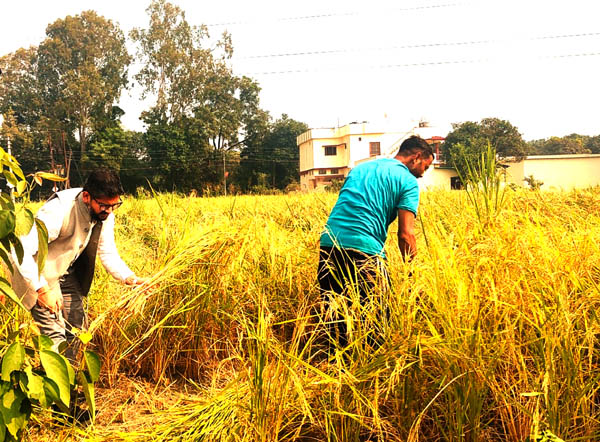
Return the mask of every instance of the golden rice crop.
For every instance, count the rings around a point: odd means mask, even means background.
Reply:
[[[118,390],[120,375],[143,377],[161,385],[182,378],[201,397],[161,412],[160,424],[130,434],[93,430],[94,437],[107,440],[289,441],[522,440],[546,430],[566,440],[600,440],[600,363],[598,310],[600,297],[600,188],[567,192],[508,191],[503,206],[483,223],[464,191],[432,191],[423,194],[417,226],[419,257],[404,265],[396,248],[394,224],[387,243],[392,286],[391,293],[374,293],[370,308],[389,308],[389,318],[374,316],[361,324],[356,310],[345,313],[353,325],[350,345],[326,357],[319,295],[315,285],[319,235],[337,195],[329,194],[195,198],[166,194],[150,198],[127,198],[117,217],[117,242],[124,259],[139,275],[153,275],[150,288],[127,289],[99,269],[90,299],[94,343],[102,357],[106,383]],[[372,332],[381,337],[382,347],[372,348],[365,337]]]

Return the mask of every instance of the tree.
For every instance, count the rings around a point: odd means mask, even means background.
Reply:
[[[505,158],[509,157],[517,161],[522,159],[526,154],[527,146],[517,128],[507,121],[496,118],[487,118],[478,123],[470,121],[452,124],[453,131],[448,134],[443,145],[444,154],[448,162],[452,165],[465,177],[467,170],[467,163],[476,164],[481,159],[481,154],[486,152],[489,144],[500,158]]]
[[[4,139],[10,139],[14,157],[19,161],[23,171],[27,174],[43,171],[53,170],[52,164],[64,163],[64,149],[53,149],[59,146],[63,146],[66,140],[70,138],[59,128],[57,123],[46,117],[46,110],[51,107],[53,103],[45,103],[43,99],[39,79],[37,47],[31,47],[27,49],[20,49],[12,53],[0,58],[0,67],[3,73],[0,77],[0,111],[5,115]],[[32,191],[36,197],[40,197],[41,187],[37,187]]]
[[[41,87],[45,114],[52,120],[59,123],[66,132],[77,131],[81,155],[85,154],[89,137],[98,125],[106,125],[105,121],[113,114],[113,105],[127,84],[127,68],[130,62],[130,57],[126,50],[124,35],[117,25],[92,11],[84,11],[79,15],[57,20],[46,28],[47,37],[38,48],[38,81]]]
[[[209,36],[206,26],[190,26],[185,18],[185,13],[178,7],[163,0],[153,0],[146,10],[150,18],[149,27],[145,29],[134,28],[130,34],[131,39],[139,45],[137,57],[143,65],[142,69],[134,76],[143,88],[143,95],[156,94],[157,100],[153,109],[153,117],[170,123],[181,117],[192,113],[194,101],[198,94],[198,88],[205,84],[215,61],[214,50],[203,47],[208,43]],[[221,50],[220,59],[229,58],[232,53],[231,42],[228,34],[224,32],[222,40],[215,42],[215,48]]]
[[[585,147],[588,149],[594,154],[600,154],[600,135],[589,137],[588,138],[585,145]]]
[[[253,122],[265,114],[259,107],[259,85],[248,77],[236,77],[227,63],[232,53],[231,38],[226,33],[209,48],[210,37],[205,26],[195,27],[188,24],[181,9],[163,0],[153,0],[147,10],[150,19],[148,29],[134,29],[129,36],[139,45],[138,59],[145,64],[135,77],[144,89],[144,95],[156,94],[156,104],[141,115],[148,126],[145,140],[153,169],[165,172],[155,175],[155,183],[162,187],[199,188],[208,182],[220,182],[238,157],[239,151],[250,136]]]
[[[198,175],[202,173],[201,168],[194,176],[194,169],[198,168],[197,159],[200,158],[192,153],[185,128],[181,125],[167,122],[156,119],[152,121],[144,135],[144,143],[147,147],[150,159],[151,169],[154,173],[149,177],[154,186],[164,190],[168,190],[193,188],[196,184]]]
[[[0,68],[2,71],[0,78],[0,113],[13,112],[16,122],[23,125],[32,126],[36,125],[41,118],[43,109],[37,77],[37,47],[31,47],[28,49],[20,49],[10,54],[0,57]]]
[[[298,180],[299,170],[299,153],[296,140],[297,136],[306,131],[309,127],[304,123],[291,119],[284,113],[281,118],[268,125],[263,136],[250,143],[242,150],[240,163],[241,171],[241,179],[246,187],[259,186],[266,175],[269,185],[276,188],[283,189],[289,184]]]
[[[539,155],[581,154],[591,153],[592,151],[593,144],[588,141],[590,137],[583,136],[576,134],[572,134],[564,137],[551,137],[547,139],[536,140],[529,142],[530,151],[534,154]]]
[[[101,166],[110,168],[118,172],[126,154],[129,143],[128,134],[119,124],[112,127],[108,127],[95,133],[90,139],[89,148],[82,157],[81,165],[83,170],[91,170]]]

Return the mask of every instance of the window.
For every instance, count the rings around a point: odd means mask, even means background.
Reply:
[[[339,170],[337,169],[331,169],[330,173],[333,174],[338,174],[339,172]]]
[[[369,144],[370,156],[377,156],[381,154],[380,149],[380,142],[370,142]]]
[[[333,145],[329,146],[324,146],[325,148],[325,156],[333,156],[337,155],[337,147],[336,145]]]
[[[323,175],[327,173],[327,169],[319,169],[319,175]]]

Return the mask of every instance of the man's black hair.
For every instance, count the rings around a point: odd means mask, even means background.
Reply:
[[[99,168],[90,173],[84,186],[83,190],[88,192],[93,198],[100,198],[104,197],[109,198],[120,196],[124,193],[119,176],[112,170],[105,168]]]
[[[402,142],[399,150],[398,155],[403,156],[409,156],[419,152],[421,152],[426,158],[433,157],[434,155],[432,148],[426,141],[418,136],[413,135]]]

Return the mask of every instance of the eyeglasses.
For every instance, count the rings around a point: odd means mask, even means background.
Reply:
[[[95,198],[93,196],[92,198],[98,205],[101,211],[108,211],[108,209],[112,209],[113,211],[119,208],[123,203],[121,200],[114,204],[108,204],[102,203]]]

